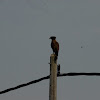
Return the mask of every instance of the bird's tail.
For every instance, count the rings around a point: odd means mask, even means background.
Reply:
[[[58,59],[58,52],[55,52],[55,60],[54,58],[55,62],[56,64],[56,60]]]
[[[58,58],[57,54],[56,56],[55,54],[55,59],[54,59],[55,61],[55,63]]]

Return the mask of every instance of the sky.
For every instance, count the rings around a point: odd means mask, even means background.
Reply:
[[[8,88],[16,86],[20,84],[26,83],[33,80],[49,75],[50,71],[50,65],[48,64],[50,61],[50,55],[52,54],[52,50],[50,46],[51,40],[48,38],[51,36],[56,36],[60,46],[58,62],[61,66],[61,73],[76,72],[100,72],[100,45],[99,47],[100,41],[100,0],[0,0],[0,91],[4,90]],[[100,77],[92,76],[91,77],[87,76],[76,76],[70,77],[61,77],[57,78],[57,100],[95,100],[100,99]],[[44,80],[40,82],[35,84],[34,84],[0,95],[0,100],[49,100],[49,80]]]

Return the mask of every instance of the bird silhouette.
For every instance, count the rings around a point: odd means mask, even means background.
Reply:
[[[54,61],[55,59],[55,63],[58,58],[59,47],[59,43],[56,41],[56,37],[55,36],[51,36],[49,39],[53,40],[51,42],[51,47],[53,51],[53,54],[55,54],[55,58]]]

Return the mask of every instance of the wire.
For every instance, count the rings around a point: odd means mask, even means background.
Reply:
[[[50,75],[43,77],[39,79],[31,81],[27,83],[22,84],[11,88],[6,89],[2,91],[0,91],[0,94],[3,94],[9,92],[13,90],[19,89],[19,88],[27,86],[41,81],[47,79],[51,78],[50,77]],[[68,76],[81,76],[83,75],[88,76],[100,76],[100,73],[86,73],[82,72],[78,73],[74,72],[69,72],[71,73],[65,73],[57,74],[57,77]]]

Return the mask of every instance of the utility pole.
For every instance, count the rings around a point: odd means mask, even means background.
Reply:
[[[54,58],[55,60],[55,54],[51,54],[50,59],[50,80],[49,93],[49,100],[57,100],[57,61],[55,62]]]

